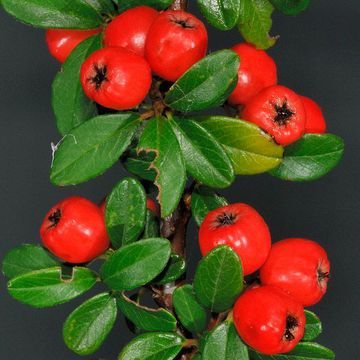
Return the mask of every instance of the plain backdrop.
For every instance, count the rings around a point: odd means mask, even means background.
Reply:
[[[323,321],[324,331],[319,342],[333,349],[340,360],[358,359],[360,355],[358,336],[360,317],[359,301],[360,297],[359,283],[360,227],[359,212],[360,150],[359,145],[360,113],[360,4],[358,0],[314,0],[307,12],[295,18],[275,14],[272,34],[281,36],[277,44],[270,52],[278,64],[279,82],[315,99],[322,105],[328,124],[329,131],[342,136],[346,143],[346,153],[341,165],[321,180],[308,183],[287,183],[265,175],[238,178],[235,184],[223,193],[232,201],[243,201],[252,205],[267,219],[274,241],[291,236],[301,236],[316,240],[326,248],[332,263],[332,273],[327,296],[314,309]],[[77,187],[57,188],[49,183],[49,168],[51,161],[51,143],[59,140],[51,108],[50,86],[59,66],[47,53],[43,31],[24,26],[0,11],[0,169],[0,257],[13,247],[22,243],[39,243],[38,229],[44,215],[56,201],[76,193],[98,202],[126,172],[118,165],[99,178]],[[16,360],[75,360],[79,358],[65,347],[62,340],[62,324],[67,316],[84,298],[51,309],[36,310],[15,301],[6,293],[6,280],[1,276],[0,315],[0,358]],[[121,316],[101,350],[85,359],[115,359],[121,348],[131,337]],[[229,47],[242,40],[236,30],[224,34],[210,29],[211,50]],[[199,258],[195,228],[193,224],[189,236],[188,256],[193,265]],[[191,277],[194,266],[189,269]]]

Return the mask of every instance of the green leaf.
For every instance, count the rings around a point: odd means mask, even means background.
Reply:
[[[223,104],[235,87],[237,83],[237,77],[240,60],[237,54],[230,50],[223,50],[212,53],[191,67],[170,89],[165,98],[165,102],[172,108],[183,112],[198,111],[219,106]]]
[[[283,180],[298,181],[308,181],[318,179],[330,172],[340,161],[344,152],[344,142],[340,137],[330,134],[305,134],[301,139],[285,148],[284,158],[280,166],[272,170],[270,174]]]
[[[156,175],[156,171],[151,167],[151,163],[154,161],[155,155],[154,153],[145,153],[143,152],[138,154],[134,151],[130,151],[130,155],[125,159],[124,165],[127,171],[141,178],[149,181],[154,182]]]
[[[118,360],[173,360],[181,350],[183,346],[184,339],[175,333],[166,333],[158,332],[156,333],[147,333],[137,337],[129,343],[126,346],[119,355]]]
[[[239,18],[241,0],[215,0],[217,1],[209,0],[198,0],[198,5],[202,13],[209,23],[213,26],[221,30],[229,30],[234,27],[237,23]]]
[[[193,291],[193,287],[190,285],[185,285],[176,289],[173,294],[173,304],[176,313],[179,319],[184,327],[191,332],[196,333],[201,333],[205,329],[206,325],[207,315],[205,310],[198,302]]]
[[[206,338],[204,346],[202,353],[202,360],[249,360],[248,348],[242,341],[238,335],[233,323],[230,321],[225,321],[225,322],[216,327]]]
[[[200,303],[205,307],[210,309],[214,312],[222,312],[230,308],[243,289],[243,274],[241,262],[236,253],[229,246],[221,246],[216,248],[209,253],[200,261],[195,273],[194,284],[195,293]]]
[[[269,36],[269,32],[272,26],[272,21],[271,16],[274,10],[274,8],[268,0],[241,0],[240,15],[238,26],[241,34],[246,41],[256,45],[257,48],[263,49],[267,49],[275,44],[277,38]]]
[[[182,119],[176,118],[171,123],[180,145],[185,162],[186,168],[190,175],[195,179],[208,186],[220,188],[228,187],[234,180],[234,173],[232,165],[226,153],[209,132],[204,129],[200,124],[190,119]]]
[[[305,310],[306,319],[305,332],[302,341],[312,341],[314,340],[321,334],[322,330],[322,325],[320,320],[316,315],[316,314],[308,310]]]
[[[163,331],[168,332],[175,331],[177,323],[176,318],[168,311],[162,308],[154,309],[143,306],[136,302],[131,300],[124,294],[120,294],[117,298],[117,304],[120,310],[124,315],[127,318],[137,327],[144,330],[149,331]]]
[[[271,356],[258,353],[250,348],[249,350],[251,360],[331,360],[335,359],[335,354],[331,350],[320,345],[315,343],[311,343],[301,342],[290,352],[285,354],[271,355]]]
[[[171,248],[170,243],[167,239],[157,238],[153,238],[144,240],[125,246],[114,252],[101,268],[101,273],[103,280],[111,289],[120,291],[125,290],[131,290],[148,283],[163,271],[169,259]]]
[[[87,121],[76,128],[63,138],[63,139],[55,152],[50,177],[53,184],[61,186],[82,183],[103,173],[116,162],[129,145],[136,129],[140,122],[138,115],[130,113],[123,113],[119,114],[99,116]]]
[[[42,28],[80,29],[90,29],[99,27],[103,22],[101,14],[94,6],[90,4],[91,0],[73,0],[64,2],[64,0],[2,0],[2,4],[5,10],[20,21],[27,24]]]
[[[63,135],[67,134],[75,127],[92,117],[96,115],[96,105],[84,93],[80,81],[80,69],[82,64],[87,57],[96,50],[100,49],[102,45],[102,36],[99,34],[85,40],[78,45],[69,56],[63,65],[61,70],[55,77],[52,87],[52,105],[56,120],[58,130]]]
[[[310,0],[270,0],[270,1],[275,8],[279,11],[286,15],[296,15],[306,10],[310,4]]]
[[[122,246],[127,245],[137,240],[144,229],[146,213],[146,196],[144,188],[139,181],[129,178],[125,178],[116,185],[107,199],[105,217],[107,230],[112,244],[115,248],[119,248]]]
[[[179,279],[186,271],[186,262],[184,258],[180,256],[175,254],[171,254],[169,261],[164,270],[153,282],[159,285],[164,285]]]
[[[260,128],[253,124],[242,120],[223,116],[211,116],[207,117],[198,118],[202,126],[212,134],[217,141],[223,145],[233,163],[236,175],[251,175],[265,172],[277,166],[281,163],[283,154],[283,148],[275,143],[270,136],[264,133]]]
[[[205,187],[196,187],[192,195],[191,202],[191,206],[192,214],[198,226],[200,226],[208,212],[223,206],[228,205],[227,201],[224,197],[220,196],[210,189]]]
[[[168,120],[162,117],[157,117],[149,121],[143,132],[138,145],[138,151],[153,152],[157,155],[151,164],[157,173],[155,184],[159,190],[159,202],[161,206],[161,216],[165,217],[171,214],[177,206],[184,190],[186,179],[186,173],[184,161],[179,144],[170,124]]]
[[[71,350],[80,355],[88,355],[94,353],[102,344],[111,330],[115,322],[117,314],[116,300],[109,293],[102,293],[88,300],[81,305],[70,314],[65,323],[63,329],[63,337],[66,344]]]
[[[121,0],[117,0],[118,5],[120,13],[121,12],[127,10],[127,9],[139,6],[144,5],[155,8],[155,9],[159,10],[163,10],[167,8],[172,4],[173,0],[126,0],[128,1]]]
[[[87,3],[95,9],[98,13],[103,14],[112,14],[116,13],[114,3],[111,1],[113,0],[85,0],[86,4]]]
[[[59,266],[46,269],[34,271],[11,279],[8,283],[8,288],[10,295],[20,302],[38,308],[44,308],[64,303],[79,296],[93,287],[97,280],[94,272],[86,268],[74,267],[71,278],[62,278],[62,270]]]
[[[157,215],[153,213],[154,212],[148,209],[146,210],[145,227],[142,236],[143,239],[158,237],[159,237],[160,233],[160,226]]]
[[[35,245],[25,244],[14,248],[7,253],[3,260],[2,266],[2,270],[5,276],[10,279],[36,270],[46,269],[51,267],[58,266],[59,262],[53,258],[49,252],[42,247]]]

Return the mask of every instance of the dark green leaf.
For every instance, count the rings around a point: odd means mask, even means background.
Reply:
[[[278,10],[286,15],[296,15],[306,10],[310,4],[310,0],[270,0],[274,7]]]
[[[186,168],[190,175],[195,179],[208,186],[220,188],[228,187],[234,181],[234,173],[232,165],[226,153],[209,132],[204,129],[200,124],[190,119],[182,119],[176,118],[171,123],[180,145],[185,162]]]
[[[172,4],[173,0],[125,0],[127,1],[121,0],[117,0],[119,8],[121,12],[131,8],[143,5],[149,6],[159,10],[163,10],[167,8]]]
[[[184,339],[175,333],[164,333],[159,332],[155,333],[148,333],[138,336],[125,347],[119,355],[118,360],[173,360],[181,350],[183,346]]]
[[[225,321],[225,322],[216,327],[206,338],[206,339],[202,353],[202,360],[249,360],[248,348],[242,341],[238,335],[233,323],[229,321]]]
[[[271,28],[272,24],[271,16],[274,10],[272,5],[269,0],[241,0],[240,16],[238,25],[240,33],[246,41],[256,45],[257,48],[266,49],[274,45],[277,39],[278,38],[269,36],[269,32]]]
[[[26,273],[34,271],[48,268],[58,266],[59,262],[52,257],[49,252],[42,247],[35,245],[25,244],[14,248],[6,254],[3,260],[2,266],[2,270],[5,276],[10,279]]]
[[[50,177],[53,184],[62,186],[82,183],[103,173],[116,162],[129,145],[136,129],[140,122],[138,115],[130,113],[124,113],[120,114],[99,116],[87,121],[76,128],[63,138],[63,139],[55,152]]]
[[[202,358],[200,354],[195,354],[195,356],[191,359],[194,360],[202,360]]]
[[[65,322],[63,330],[63,337],[66,344],[71,350],[80,355],[89,355],[96,351],[102,344],[111,330],[115,322],[117,314],[116,300],[109,293],[102,293],[88,300],[72,312]]]
[[[177,280],[185,273],[186,269],[186,263],[184,258],[178,255],[174,254],[172,254],[169,261],[164,270],[154,281],[156,284],[163,285],[174,281]]]
[[[322,325],[320,320],[316,315],[316,314],[308,310],[305,310],[306,319],[305,332],[302,341],[312,341],[314,340],[321,334],[322,330]]]
[[[204,16],[211,25],[221,30],[229,30],[237,24],[239,17],[241,0],[215,0],[217,1],[209,0],[198,0],[198,4],[201,11]]]
[[[142,134],[138,147],[139,151],[153,152],[157,155],[151,165],[157,172],[155,183],[159,190],[159,202],[161,206],[161,213],[162,217],[166,217],[174,211],[178,204],[183,192],[186,180],[186,173],[184,161],[179,144],[170,124],[168,120],[162,117],[158,117],[149,121]]]
[[[173,294],[173,304],[176,313],[179,319],[184,327],[191,332],[196,333],[201,333],[205,329],[206,325],[207,315],[205,310],[198,302],[193,291],[193,287],[190,285],[185,285],[176,289]]]
[[[77,46],[64,63],[61,70],[55,78],[52,87],[52,105],[56,120],[58,130],[63,135],[67,134],[75,127],[92,117],[96,115],[96,106],[84,93],[80,81],[80,69],[82,64],[87,57],[96,50],[101,48],[102,44],[102,36],[98,34],[87,39]]]
[[[223,197],[222,197],[217,194],[212,190],[205,187],[196,187],[192,195],[191,204],[192,213],[195,220],[198,226],[200,226],[208,212],[223,206],[228,205],[227,200]]]
[[[277,166],[281,163],[283,154],[283,148],[275,143],[270,136],[266,134],[258,127],[252,123],[237,119],[223,116],[211,116],[198,119],[203,127],[211,133],[217,141],[223,145],[233,163],[236,174],[243,175],[250,175],[265,172]]]
[[[243,274],[241,262],[236,253],[229,246],[221,246],[216,248],[209,253],[200,261],[195,274],[194,283],[194,287],[195,293],[200,303],[207,308],[214,312],[221,312],[230,308],[243,289]]]
[[[137,327],[144,330],[149,331],[175,331],[177,323],[176,318],[168,311],[162,308],[154,309],[143,306],[136,302],[130,299],[123,294],[121,294],[117,299],[117,304],[119,308],[126,318],[127,318]]]
[[[285,148],[284,159],[280,166],[272,170],[270,174],[283,180],[300,181],[306,181],[315,180],[320,178],[332,170],[340,161],[343,155],[344,149],[344,143],[342,139],[335,135],[329,134],[325,134],[321,135],[317,134],[306,134],[298,141]]]
[[[48,28],[90,29],[99,27],[103,22],[101,12],[98,12],[94,6],[90,4],[91,0],[73,0],[64,2],[64,0],[2,0],[2,4],[5,10],[20,21],[24,23],[32,25],[36,27]]]
[[[144,229],[146,213],[146,196],[144,188],[139,181],[129,178],[125,178],[116,185],[107,199],[106,208],[106,213],[105,217],[107,230],[112,244],[115,248],[119,248],[122,246],[127,245],[137,240]]]
[[[121,248],[111,255],[109,259],[104,264],[101,269],[101,274],[104,281],[112,290],[132,290],[149,282],[162,272],[169,260],[171,248],[170,243],[167,239],[156,238],[139,241]]]
[[[331,350],[324,347],[320,345],[315,343],[310,343],[302,342],[297,345],[295,349],[290,352],[285,354],[271,355],[271,356],[258,353],[250,348],[249,351],[251,360],[331,360],[335,359],[335,355]]]
[[[131,173],[143,179],[153,182],[156,177],[156,171],[150,167],[152,162],[154,161],[155,155],[154,153],[148,153],[142,152],[137,155],[135,151],[131,151],[129,156],[124,163],[125,168]]]
[[[46,269],[34,271],[11,279],[8,283],[8,288],[10,295],[20,302],[39,308],[49,307],[67,302],[89,290],[97,281],[95,274],[90,269],[77,267],[73,268],[73,273],[71,279],[62,279],[62,271],[60,267],[54,267]]]
[[[198,111],[218,106],[223,104],[233,90],[237,83],[237,77],[240,59],[237,54],[230,50],[222,50],[209,55],[194,65],[171,87],[165,98],[165,102],[172,108],[183,112]]]
[[[147,209],[146,212],[145,227],[142,236],[143,239],[158,237],[160,234],[160,226],[157,215],[154,214],[152,210]]]
[[[111,14],[115,13],[115,9],[114,4],[112,1],[113,0],[85,0],[86,4],[87,3],[95,9],[98,13],[103,14]]]

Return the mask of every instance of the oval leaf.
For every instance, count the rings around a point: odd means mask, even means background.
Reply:
[[[191,67],[170,89],[166,96],[165,101],[169,107],[183,112],[198,111],[218,106],[224,103],[237,84],[237,77],[240,60],[237,54],[230,50],[222,50],[209,55]]]
[[[164,270],[154,281],[156,284],[160,285],[164,285],[179,279],[186,271],[186,262],[184,258],[178,255],[174,254],[172,254],[169,261]]]
[[[130,155],[125,159],[124,165],[127,171],[141,178],[149,181],[154,182],[157,174],[155,170],[151,166],[152,162],[154,161],[155,155],[154,153],[148,153],[142,152],[138,154],[134,151],[130,151]]]
[[[144,188],[139,181],[129,178],[125,178],[116,185],[107,199],[106,206],[106,212],[105,217],[107,230],[112,244],[116,249],[129,244],[137,240],[144,228],[146,213],[146,196]]]
[[[305,310],[306,319],[305,332],[302,341],[312,341],[314,340],[321,334],[322,330],[322,325],[320,320],[316,315],[316,314],[308,310]]]
[[[162,272],[169,260],[171,248],[170,243],[167,239],[156,238],[139,241],[130,245],[124,246],[111,255],[109,259],[104,264],[101,269],[101,274],[104,282],[113,290],[132,290],[149,282]]]
[[[5,276],[10,279],[33,271],[54,267],[60,265],[59,261],[55,260],[49,252],[42,247],[35,245],[25,244],[14,248],[6,254],[2,264],[2,270]]]
[[[184,157],[186,168],[190,175],[195,179],[208,186],[220,188],[228,187],[234,180],[234,173],[232,165],[225,151],[217,142],[208,131],[207,131],[200,125],[194,121],[189,119],[175,119],[171,122],[181,148]]]
[[[113,165],[119,158],[129,145],[140,120],[137,115],[129,113],[122,113],[122,114],[99,116],[87,121],[76,128],[63,138],[54,155],[50,178],[53,184],[61,186],[66,185],[78,184],[84,182],[101,174]]]
[[[63,330],[63,336],[65,343],[71,350],[80,355],[89,355],[96,351],[102,344],[111,330],[115,322],[117,314],[116,300],[109,293],[102,293],[88,300],[72,312],[65,322]]]
[[[80,81],[80,69],[82,64],[87,57],[96,50],[101,48],[102,44],[102,36],[99,34],[85,40],[76,47],[64,63],[61,70],[56,76],[52,85],[52,107],[56,118],[57,128],[62,135],[69,133],[72,129],[92,117],[96,115],[96,106],[84,93]]]
[[[342,139],[336,135],[328,134],[318,135],[320,134],[306,134],[298,141],[286,147],[283,161],[280,166],[272,170],[270,174],[283,180],[298,181],[305,181],[316,180],[327,174],[329,172],[340,162],[344,152],[344,143]]]
[[[125,1],[121,0],[117,0],[118,5],[120,13],[121,12],[127,10],[127,9],[135,7],[144,5],[155,8],[155,9],[159,10],[163,10],[169,7],[173,2],[173,0],[129,0]]]
[[[158,218],[158,216],[154,214],[152,210],[147,209],[146,211],[145,226],[144,231],[141,238],[145,239],[157,237],[159,237],[160,233],[160,226]]]
[[[274,7],[279,11],[286,15],[296,15],[306,10],[310,4],[310,0],[270,0]]]
[[[117,299],[117,304],[120,310],[124,315],[127,318],[138,328],[148,331],[175,331],[177,323],[176,318],[168,311],[162,308],[154,309],[143,306],[136,302],[128,298],[125,294],[121,294]]]
[[[243,289],[243,274],[241,262],[236,253],[229,246],[221,246],[216,248],[209,253],[200,261],[195,273],[194,284],[195,293],[199,302],[205,307],[211,309],[212,312],[222,312],[230,308]]]
[[[142,134],[138,146],[138,152],[142,151],[155,153],[155,158],[151,164],[151,168],[155,169],[157,173],[155,184],[159,190],[158,200],[161,206],[161,216],[165,217],[171,214],[177,206],[184,190],[186,179],[186,173],[184,161],[178,141],[168,120],[162,117],[157,117],[149,121]]]
[[[111,1],[113,0],[85,0],[86,4],[87,3],[95,9],[98,13],[103,14],[111,14],[116,13],[114,3]]]
[[[90,269],[77,267],[73,268],[73,272],[70,279],[62,279],[62,271],[60,267],[53,268],[45,269],[31,272],[14,278],[8,282],[8,288],[10,295],[20,302],[39,308],[49,307],[67,302],[89,290],[97,281],[95,274]]]
[[[235,173],[239,175],[250,175],[262,173],[274,168],[281,163],[283,154],[283,148],[275,143],[270,136],[266,134],[257,126],[249,122],[224,116],[210,116],[199,119],[202,126],[212,134],[217,141],[223,145],[233,163]]]
[[[193,287],[190,285],[185,285],[181,287],[176,289],[173,294],[173,304],[176,313],[179,319],[184,327],[191,332],[199,334],[205,329],[206,325],[207,315],[205,310],[198,302],[193,291]]]

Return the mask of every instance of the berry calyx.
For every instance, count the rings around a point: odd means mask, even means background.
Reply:
[[[326,122],[324,116],[320,107],[316,102],[309,98],[304,96],[300,96],[304,106],[306,115],[305,133],[314,133],[321,134],[326,132]]]

